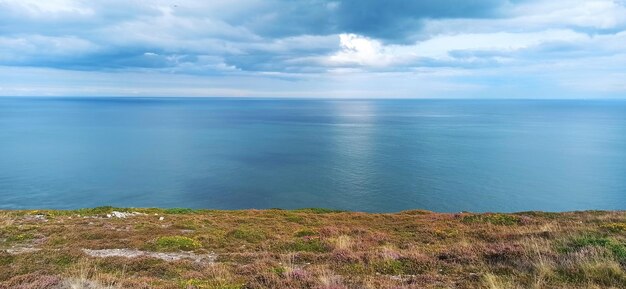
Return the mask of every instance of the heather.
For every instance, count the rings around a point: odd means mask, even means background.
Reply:
[[[556,213],[528,212],[509,214],[436,213],[425,211],[410,211],[388,214],[349,212],[322,209],[225,211],[181,209],[129,209],[103,207],[68,211],[39,210],[35,211],[0,211],[0,288],[112,288],[241,288],[313,288],[317,289],[380,288],[626,288],[626,212],[596,211]]]

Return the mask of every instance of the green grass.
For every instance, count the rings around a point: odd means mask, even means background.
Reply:
[[[37,210],[29,212],[31,215],[40,214],[45,215],[49,217],[72,216],[76,215],[87,216],[102,216],[110,213],[114,211],[127,211],[127,209],[120,208],[116,208],[111,206],[100,206],[102,207],[89,208],[85,208],[73,210]]]
[[[291,222],[300,224],[304,224],[306,221],[304,217],[296,215],[287,215],[289,216],[285,216],[285,220]]]
[[[244,284],[236,284],[230,283],[220,280],[208,280],[190,279],[180,283],[180,287],[183,288],[206,289],[239,289],[243,288]]]
[[[406,258],[401,258],[399,259],[393,259],[381,260],[373,262],[372,266],[375,271],[380,274],[391,275],[414,275],[423,273],[427,268],[427,266],[418,264],[411,260]]]
[[[200,210],[191,209],[187,208],[166,208],[168,209],[163,209],[163,213],[168,214],[191,214],[200,212]]]
[[[609,262],[597,262],[593,263],[585,263],[574,266],[562,268],[558,268],[556,278],[561,282],[572,284],[597,284],[603,287],[618,288],[626,288],[626,275],[618,264]]]
[[[338,271],[342,274],[345,275],[349,275],[353,276],[358,275],[364,275],[369,274],[371,273],[370,269],[365,266],[364,264],[360,263],[350,263],[352,264],[347,264],[340,267]]]
[[[183,221],[174,223],[173,226],[174,228],[186,230],[195,230],[199,229],[199,225],[194,222],[195,221],[188,220],[187,221]]]
[[[58,266],[65,267],[69,266],[75,262],[77,258],[75,256],[69,255],[61,255],[59,256],[53,260],[54,264]]]
[[[103,206],[101,207],[91,208],[81,209],[70,211],[69,212],[78,214],[83,215],[103,215],[108,214],[114,211],[125,211],[125,209],[117,208],[115,208],[111,206]]]
[[[21,242],[30,240],[34,239],[34,235],[30,233],[19,233],[21,234],[12,235],[7,237],[6,240],[8,242]]]
[[[202,244],[198,241],[188,237],[180,236],[167,236],[165,237],[161,237],[156,240],[156,249],[160,251],[176,251],[180,250],[185,251],[190,251],[201,248]]]
[[[559,250],[566,253],[569,252],[577,251],[583,248],[592,246],[595,247],[599,247],[608,249],[618,261],[622,262],[626,262],[626,246],[624,243],[617,240],[613,238],[598,236],[590,235],[584,235],[572,239],[564,244],[561,244]]]
[[[385,261],[380,261],[376,262],[373,264],[374,270],[378,273],[388,275],[401,275],[406,273],[406,264],[398,260],[383,260]]]

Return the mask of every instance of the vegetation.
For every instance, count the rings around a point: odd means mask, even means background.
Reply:
[[[521,218],[517,216],[504,214],[485,214],[481,215],[469,215],[463,217],[462,221],[468,223],[490,223],[496,225],[515,225],[521,223]]]
[[[168,236],[164,237],[159,237],[156,241],[156,246],[157,250],[164,251],[175,251],[179,250],[184,251],[189,251],[197,249],[201,247],[201,243],[195,240],[188,237],[180,236]]]
[[[321,209],[224,211],[181,209],[129,209],[101,207],[69,211],[0,211],[0,288],[91,288],[96,289],[139,288],[228,289],[281,288],[343,289],[356,288],[626,288],[626,212],[602,212],[598,211],[559,213],[527,212],[512,214],[443,214],[417,210],[390,214],[372,214]]]

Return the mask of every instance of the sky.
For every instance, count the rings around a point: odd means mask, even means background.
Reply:
[[[321,0],[132,0],[0,0],[0,96],[175,96],[254,97],[357,98],[593,98],[626,98],[626,0],[366,0],[325,1]]]

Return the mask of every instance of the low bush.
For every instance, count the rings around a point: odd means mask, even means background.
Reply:
[[[305,252],[313,252],[318,253],[329,252],[330,250],[329,246],[317,239],[311,239],[309,240],[298,240],[294,242],[287,244],[284,248],[288,251]]]
[[[163,210],[163,213],[168,214],[189,214],[196,213],[199,211],[197,210],[186,208],[169,208]]]
[[[314,236],[318,234],[316,231],[309,230],[307,229],[303,229],[305,230],[301,230],[297,232],[296,232],[294,236],[297,237],[303,237]]]
[[[563,244],[557,249],[562,252],[567,253],[580,250],[585,247],[594,246],[608,249],[618,261],[622,262],[626,262],[626,245],[623,243],[612,238],[597,236],[589,235],[585,235],[574,238]]]
[[[178,251],[176,250],[189,251],[194,250],[202,247],[201,243],[196,240],[192,239],[188,237],[180,236],[168,236],[164,237],[161,237],[156,240],[156,246],[157,250],[162,251]]]
[[[512,215],[500,214],[481,214],[479,215],[470,215],[462,217],[462,222],[467,223],[488,223],[496,225],[516,225],[521,223],[521,218],[517,216]]]
[[[232,230],[227,233],[227,236],[252,243],[255,243],[266,239],[266,235],[261,232],[253,229],[247,228],[238,228],[233,230]]]
[[[303,209],[298,209],[293,211],[298,212],[310,213],[319,214],[335,213],[346,212],[343,210],[334,209],[320,208],[301,208]]]
[[[611,223],[602,225],[601,224],[601,228],[608,231],[613,233],[617,233],[626,232],[626,223]]]

